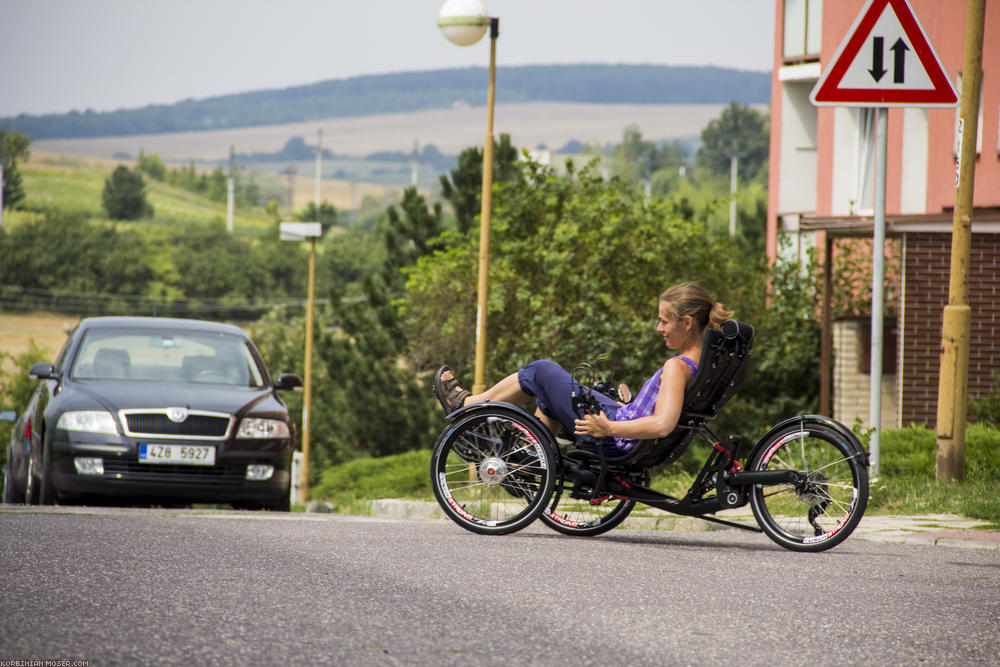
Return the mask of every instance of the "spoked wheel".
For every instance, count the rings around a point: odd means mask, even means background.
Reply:
[[[517,531],[534,521],[544,509],[552,494],[555,482],[556,450],[544,428],[512,410],[483,408],[462,416],[441,435],[432,452],[431,465],[432,486],[436,497],[444,512],[459,525],[473,532],[488,534],[504,534]]]
[[[560,490],[540,515],[542,522],[549,527],[563,534],[575,536],[592,536],[602,534],[615,528],[625,520],[635,506],[635,501],[630,499],[609,497],[592,503],[589,498],[572,498],[571,488],[568,484],[565,489]]]
[[[791,550],[814,552],[832,548],[848,537],[860,521],[866,508],[869,494],[868,475],[864,453],[857,452],[840,434],[820,424],[793,424],[775,433],[755,450],[748,467],[748,471],[793,470],[799,473],[799,480],[795,484],[753,485],[750,497],[750,503],[757,521],[763,531],[778,544]]]

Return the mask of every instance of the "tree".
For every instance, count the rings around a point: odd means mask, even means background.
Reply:
[[[31,142],[29,137],[18,132],[11,132],[0,130],[0,162],[3,168],[2,195],[2,203],[4,208],[13,208],[22,202],[25,196],[20,173],[17,167],[18,160],[26,160],[30,155],[28,148]]]
[[[401,364],[409,335],[401,326],[396,301],[403,291],[403,268],[430,251],[441,227],[441,205],[431,208],[415,188],[407,188],[398,209],[390,206],[385,220],[368,235],[382,240],[382,247],[357,242],[353,256],[342,256],[346,248],[338,249],[342,235],[324,240],[324,260],[331,261],[331,255],[340,255],[341,267],[357,273],[358,282],[350,286],[338,281],[330,292],[330,306],[316,315],[315,378],[310,432],[314,481],[325,466],[363,456],[380,456],[422,447],[433,438],[436,425],[435,402],[412,368]],[[271,365],[282,359],[284,367],[294,368],[299,362],[303,341],[289,345],[288,339],[302,329],[299,322],[271,315],[254,336]],[[295,396],[289,401],[293,412],[301,409]],[[371,260],[383,260],[377,268],[370,265]],[[347,234],[361,234],[356,227]],[[367,261],[358,254],[371,254]],[[344,294],[349,286],[352,294]]]
[[[87,213],[52,210],[43,212],[42,217],[3,230],[0,234],[0,284],[55,292],[46,306],[57,310],[63,304],[59,303],[60,293],[99,293],[108,297],[100,301],[80,303],[78,295],[65,304],[71,312],[79,312],[79,308],[92,308],[94,312],[108,312],[119,305],[110,295],[131,295],[144,294],[154,274],[147,238],[136,229],[122,229],[113,223],[87,220]]]
[[[221,167],[216,167],[206,179],[205,193],[211,200],[219,202],[226,202],[228,195],[228,179],[225,173]]]
[[[641,183],[649,188],[652,193],[664,194],[676,188],[679,178],[679,168],[688,164],[688,151],[678,140],[664,141],[658,144],[643,139],[639,126],[632,124],[624,130],[622,142],[613,149],[608,157],[610,175],[620,177],[633,183]]]
[[[655,315],[657,295],[670,284],[687,280],[699,280],[723,301],[747,303],[762,282],[746,279],[764,263],[735,259],[737,255],[730,240],[707,235],[702,224],[681,219],[667,200],[646,197],[642,188],[616,177],[605,181],[594,165],[565,176],[531,162],[523,163],[524,181],[500,184],[496,192],[490,269],[488,382],[538,357],[548,357],[569,365],[593,359],[597,352],[609,352],[629,381],[641,381],[661,360],[662,348],[641,344],[656,335],[650,324]],[[458,371],[470,367],[474,349],[477,238],[444,235],[443,249],[421,258],[408,273],[407,291],[402,301],[403,329],[408,332],[410,364],[427,371],[447,360]]]
[[[310,202],[304,209],[295,216],[297,220],[305,222],[320,222],[324,233],[338,224],[338,212],[335,206],[324,200],[320,205],[318,210],[314,202]]]
[[[442,189],[442,196],[451,204],[454,211],[459,232],[464,234],[472,227],[481,208],[483,152],[479,147],[469,147],[462,151],[458,158],[458,168],[451,170],[450,176],[442,174],[440,178]],[[494,155],[493,184],[505,182],[518,176],[519,172],[517,168],[518,152],[511,142],[510,135],[505,133],[500,136],[499,143],[494,142]]]
[[[102,198],[105,211],[109,218],[117,220],[134,220],[144,217],[151,217],[153,212],[152,207],[146,200],[145,183],[140,173],[129,169],[123,165],[119,165],[105,182]]]
[[[730,174],[731,155],[735,155],[739,158],[738,177],[742,180],[751,180],[765,175],[769,149],[769,124],[767,116],[746,105],[733,102],[722,112],[719,118],[710,121],[701,134],[702,145],[697,154],[698,165],[712,173],[725,176]]]
[[[165,181],[167,170],[159,154],[155,153],[147,156],[142,148],[140,151],[136,166],[137,171],[144,173],[152,179],[160,181]]]
[[[394,205],[387,210],[387,227],[384,233],[384,239],[387,252],[387,261],[385,267],[385,281],[390,286],[403,288],[403,281],[399,270],[413,263],[420,257],[430,252],[433,248],[432,241],[442,232],[442,208],[440,203],[435,203],[432,211],[429,211],[425,198],[419,194],[416,188],[411,186],[404,191],[403,199],[399,206],[402,211],[401,216]]]

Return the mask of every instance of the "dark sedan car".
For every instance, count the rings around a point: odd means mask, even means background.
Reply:
[[[23,415],[8,413],[2,417],[15,422],[5,475],[4,501],[46,504],[111,496],[127,502],[151,502],[176,506],[197,502],[227,502],[236,507],[288,509],[295,434],[286,406],[275,390],[302,386],[298,376],[283,373],[274,381],[252,341],[238,327],[210,322],[167,318],[101,317],[84,319],[69,336],[55,363],[37,363],[29,373],[40,381]]]

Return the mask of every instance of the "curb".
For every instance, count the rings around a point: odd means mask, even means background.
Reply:
[[[1000,551],[1000,531],[978,529],[982,522],[957,515],[933,514],[932,515],[898,516],[873,515],[864,517],[850,538],[889,544],[900,544],[995,551]],[[650,530],[709,531],[730,530],[725,526],[692,517],[678,516],[650,508],[642,508],[642,516],[631,516],[623,523],[622,528]],[[446,520],[438,504],[434,502],[397,499],[378,499],[370,502],[371,515],[378,518],[412,520]],[[721,519],[756,525],[753,515],[744,508],[716,513]]]

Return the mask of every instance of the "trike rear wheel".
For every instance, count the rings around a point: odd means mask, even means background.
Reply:
[[[790,550],[812,552],[825,550],[837,545],[850,535],[862,518],[867,505],[869,490],[865,455],[834,430],[817,423],[796,423],[778,431],[757,446],[747,467],[747,471],[795,470],[800,480],[794,483],[770,485],[755,484],[750,492],[750,503],[756,519],[761,528],[773,541]]]
[[[534,521],[544,509],[552,494],[555,482],[556,451],[542,427],[512,410],[483,408],[463,415],[441,435],[433,450],[431,460],[431,476],[434,493],[444,512],[459,525],[473,532],[487,534],[504,534],[517,531]]]

